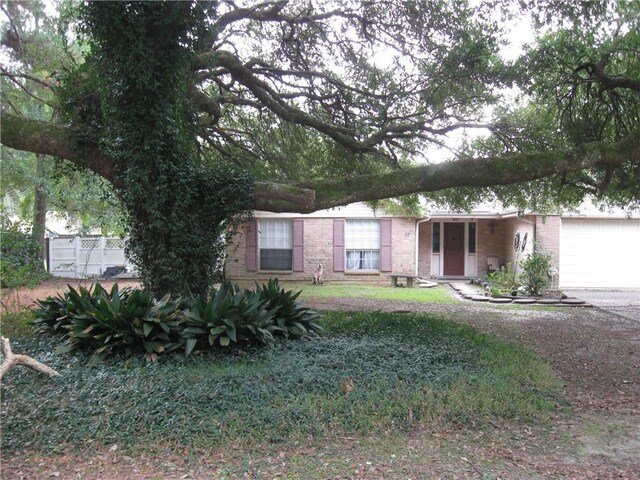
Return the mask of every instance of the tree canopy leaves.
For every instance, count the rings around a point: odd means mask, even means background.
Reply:
[[[535,210],[579,203],[585,195],[594,195],[602,201],[632,209],[640,204],[640,55],[638,2],[436,1],[277,0],[237,2],[124,2],[62,3],[64,15],[55,16],[40,2],[2,2],[4,56],[14,60],[1,68],[3,79],[15,85],[9,96],[3,91],[2,144],[16,149],[57,156],[86,167],[113,183],[125,203],[131,228],[152,229],[139,238],[162,238],[167,252],[176,252],[177,232],[197,224],[194,235],[201,235],[207,223],[221,225],[235,208],[306,212],[362,200],[369,201],[415,194],[465,209],[488,198]],[[530,23],[537,31],[516,62],[507,61],[504,51],[511,41],[509,28]],[[37,37],[33,24],[57,26],[51,45],[26,41],[27,33]],[[45,116],[15,106],[15,92],[47,108]],[[466,144],[454,145],[458,131],[469,135]],[[221,188],[228,173],[239,188]],[[62,55],[48,55],[48,48],[57,44]],[[139,249],[140,259],[152,250],[150,245]],[[245,203],[229,206],[241,196]]]

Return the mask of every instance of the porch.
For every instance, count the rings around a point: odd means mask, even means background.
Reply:
[[[499,266],[516,263],[532,251],[534,232],[534,223],[529,219],[516,213],[501,215],[497,214],[491,215],[433,215],[429,220],[418,223],[417,250],[417,272],[419,277],[443,280],[458,280],[483,278],[488,274],[487,258],[497,257]],[[517,253],[514,248],[514,242],[517,236],[520,240],[520,247]],[[523,252],[521,247],[526,235],[526,244]]]

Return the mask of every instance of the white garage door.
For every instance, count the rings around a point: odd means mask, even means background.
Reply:
[[[640,220],[600,220],[562,219],[560,243],[560,287],[615,288],[640,288]]]

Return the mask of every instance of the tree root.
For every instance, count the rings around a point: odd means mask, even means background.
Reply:
[[[0,381],[6,373],[15,365],[21,364],[39,372],[47,374],[51,376],[59,376],[60,374],[56,371],[48,366],[39,362],[28,355],[17,354],[13,354],[8,338],[3,337],[1,338],[2,344],[2,351],[4,356],[4,360],[0,366]]]

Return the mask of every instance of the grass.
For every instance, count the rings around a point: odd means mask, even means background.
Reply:
[[[21,338],[32,334],[32,329],[29,322],[32,318],[32,314],[31,310],[25,308],[19,309],[21,310],[13,311],[3,310],[0,314],[0,331],[1,335],[12,340]]]
[[[331,283],[320,286],[309,285],[308,283],[292,283],[285,286],[297,290],[302,290],[300,300],[332,298],[364,298],[382,300],[390,300],[448,304],[455,303],[456,299],[452,297],[449,289],[445,284],[434,288],[404,288],[388,286],[384,286],[360,284],[341,284]]]
[[[183,362],[169,356],[156,363],[146,363],[138,359],[112,360],[95,367],[88,367],[84,358],[54,355],[55,339],[48,337],[27,337],[12,343],[15,353],[28,353],[63,373],[60,377],[49,378],[18,367],[7,375],[2,392],[2,451],[24,450],[51,452],[117,443],[123,449],[142,449],[171,437],[172,445],[204,448],[227,444],[273,444],[342,435],[404,432],[416,426],[451,424],[479,424],[497,417],[539,422],[558,407],[561,387],[550,368],[526,349],[509,345],[467,327],[427,314],[347,313],[335,312],[324,317],[325,335],[311,339],[278,343],[272,348],[209,354]],[[344,396],[339,385],[349,376],[355,381],[353,391]]]

